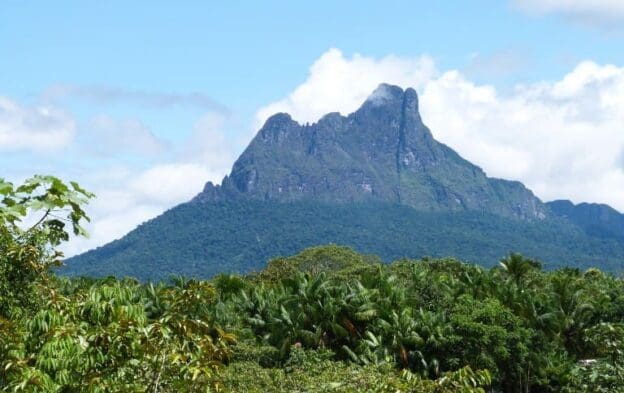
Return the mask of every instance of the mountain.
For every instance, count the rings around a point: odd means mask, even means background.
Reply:
[[[357,111],[345,117],[332,112],[311,125],[300,125],[283,112],[270,117],[234,165],[231,174],[223,179],[221,187],[208,183],[203,192],[195,198],[196,203],[242,198],[281,201],[313,200],[334,203],[373,201],[401,204],[423,211],[480,211],[532,220],[543,220],[549,210],[527,189],[519,182],[488,178],[481,169],[462,158],[452,149],[436,141],[419,116],[417,92],[410,88],[403,91],[400,87],[381,84]]]
[[[313,124],[299,124],[287,114],[279,113],[269,118],[220,184],[207,183],[203,191],[190,201],[174,208],[140,226],[123,238],[68,260],[62,272],[70,274],[134,276],[143,279],[159,279],[173,273],[205,277],[227,271],[245,272],[261,269],[269,258],[296,253],[306,247],[328,243],[346,244],[363,253],[377,254],[386,261],[402,257],[453,256],[485,265],[493,265],[504,254],[515,250],[539,259],[548,267],[567,266],[587,267],[597,265],[607,270],[620,271],[624,260],[624,239],[613,209],[602,207],[601,213],[586,213],[583,206],[569,206],[562,202],[543,203],[521,183],[487,177],[483,170],[464,159],[449,147],[436,141],[419,114],[417,93],[413,89],[381,84],[357,111],[347,116],[332,112]]]

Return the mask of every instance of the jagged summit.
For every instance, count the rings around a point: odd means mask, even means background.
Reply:
[[[526,219],[543,219],[547,214],[547,208],[528,190],[520,183],[488,178],[480,168],[463,159],[452,149],[436,141],[421,119],[416,91],[382,83],[354,113],[344,116],[337,113],[329,113],[312,125],[301,125],[284,112],[270,117],[234,165],[230,175],[225,177],[219,187],[209,183],[193,201],[200,202],[245,198],[264,200],[289,201],[307,199],[340,203],[359,201],[381,201],[407,205],[423,211],[451,211],[478,210]]]
[[[415,102],[416,106],[415,109],[418,110],[417,105],[418,105],[417,94],[413,88],[408,88],[405,90],[398,86],[382,83],[369,95],[363,104],[363,107],[368,105],[373,106],[402,106],[405,98],[407,97],[410,102]]]
[[[321,117],[313,126],[323,123],[339,121],[350,118],[356,118],[359,116],[372,114],[383,117],[399,117],[404,115],[414,121],[421,122],[420,118],[417,92],[412,88],[408,88],[404,90],[398,86],[382,83],[370,94],[358,110],[348,116],[344,116],[337,112],[330,112]],[[292,118],[290,114],[282,112],[278,112],[269,117],[265,122],[259,132],[261,133],[265,130],[271,130],[286,129],[291,126],[304,126]]]

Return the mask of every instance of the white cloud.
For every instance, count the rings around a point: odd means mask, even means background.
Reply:
[[[220,114],[212,112],[206,114],[195,122],[191,135],[181,148],[180,156],[186,159],[192,158],[196,162],[201,163],[211,168],[213,172],[217,172],[224,176],[229,170],[241,147],[239,143],[226,135],[223,130],[226,126],[227,118]]]
[[[34,151],[53,151],[67,146],[73,138],[75,126],[73,119],[66,113],[56,108],[49,106],[41,106],[31,107],[21,105],[7,98],[0,97],[0,150],[11,151],[27,150]]]
[[[99,154],[108,155],[117,155],[121,152],[125,152],[133,154],[154,155],[160,154],[164,152],[169,148],[168,143],[155,135],[152,132],[146,125],[139,121],[134,119],[129,119],[117,120],[105,115],[97,115],[88,122],[82,135],[85,139],[84,146]]]
[[[611,28],[615,22],[624,20],[624,2],[620,0],[514,0],[519,7],[528,12],[540,14],[553,13],[558,13],[571,18],[591,24],[605,24]]]
[[[429,58],[403,59],[392,56],[378,59],[358,55],[348,58],[333,48],[320,57],[311,68],[308,78],[284,99],[262,108],[257,115],[258,119],[264,119],[274,112],[289,112],[298,121],[315,121],[327,112],[339,111],[345,114],[356,110],[379,82],[387,82],[406,87],[415,87],[419,93],[422,117],[437,139],[453,148],[465,157],[483,168],[489,175],[522,181],[545,200],[564,198],[576,201],[604,202],[624,211],[624,170],[622,163],[624,144],[624,69],[611,65],[599,65],[589,61],[581,63],[558,81],[535,83],[516,87],[511,93],[502,94],[493,86],[476,84],[456,70],[439,72]]]
[[[49,87],[43,94],[42,99],[45,102],[56,102],[68,98],[77,98],[99,104],[109,104],[119,102],[130,102],[149,107],[159,108],[157,109],[176,107],[191,107],[223,113],[227,113],[228,109],[207,95],[199,92],[185,93],[156,92],[137,90],[130,90],[118,87],[104,86],[81,86],[60,84]]]
[[[189,200],[198,193],[200,192],[204,184],[209,180],[216,180],[217,174],[211,171],[204,166],[194,163],[174,163],[155,166],[141,173],[133,179],[129,185],[134,192],[139,195],[141,200],[148,201],[152,201],[158,204],[173,206],[174,204]]]

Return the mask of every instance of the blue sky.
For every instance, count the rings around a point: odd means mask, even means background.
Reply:
[[[558,76],[576,61],[589,58],[599,62],[623,63],[624,51],[617,50],[623,35],[572,23],[558,15],[530,16],[511,1],[458,1],[436,2],[401,1],[328,1],[300,2],[284,1],[248,2],[163,2],[91,1],[28,2],[8,0],[0,7],[0,46],[8,56],[2,62],[0,85],[6,93],[21,99],[33,99],[53,83],[117,86],[132,90],[159,91],[200,91],[227,105],[251,111],[259,104],[278,98],[302,81],[303,71],[328,48],[336,47],[348,54],[356,52],[371,56],[431,54],[442,68],[469,68],[473,53],[490,56],[509,51],[520,51],[526,64],[496,82],[529,81]]]
[[[137,224],[194,195],[205,181],[221,179],[266,116],[276,110],[290,111],[301,121],[313,121],[326,110],[351,111],[375,84],[384,81],[417,87],[423,103],[423,116],[437,137],[480,165],[490,174],[525,181],[542,199],[564,198],[605,202],[624,210],[624,181],[620,175],[624,167],[624,141],[617,136],[624,106],[624,6],[608,0],[426,1],[294,1],[171,2],[85,1],[28,2],[7,0],[0,4],[0,157],[1,176],[17,181],[33,173],[50,173],[79,180],[102,197],[93,207],[92,240],[74,242],[67,250],[69,255],[120,236]],[[590,155],[597,150],[604,151],[597,160]],[[586,178],[596,181],[588,191]]]

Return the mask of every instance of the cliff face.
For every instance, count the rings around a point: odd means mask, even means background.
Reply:
[[[549,213],[548,208],[519,182],[488,178],[480,168],[463,159],[452,149],[436,141],[421,119],[416,92],[410,88],[403,90],[396,86],[381,84],[357,111],[347,116],[331,112],[312,125],[300,125],[287,114],[282,113],[271,116],[234,165],[231,174],[225,177],[219,187],[209,183],[193,201],[200,202],[250,198],[256,200],[293,201],[306,199],[327,202],[344,203],[362,201],[377,201],[397,203],[425,211],[480,211],[530,220],[543,220]]]

